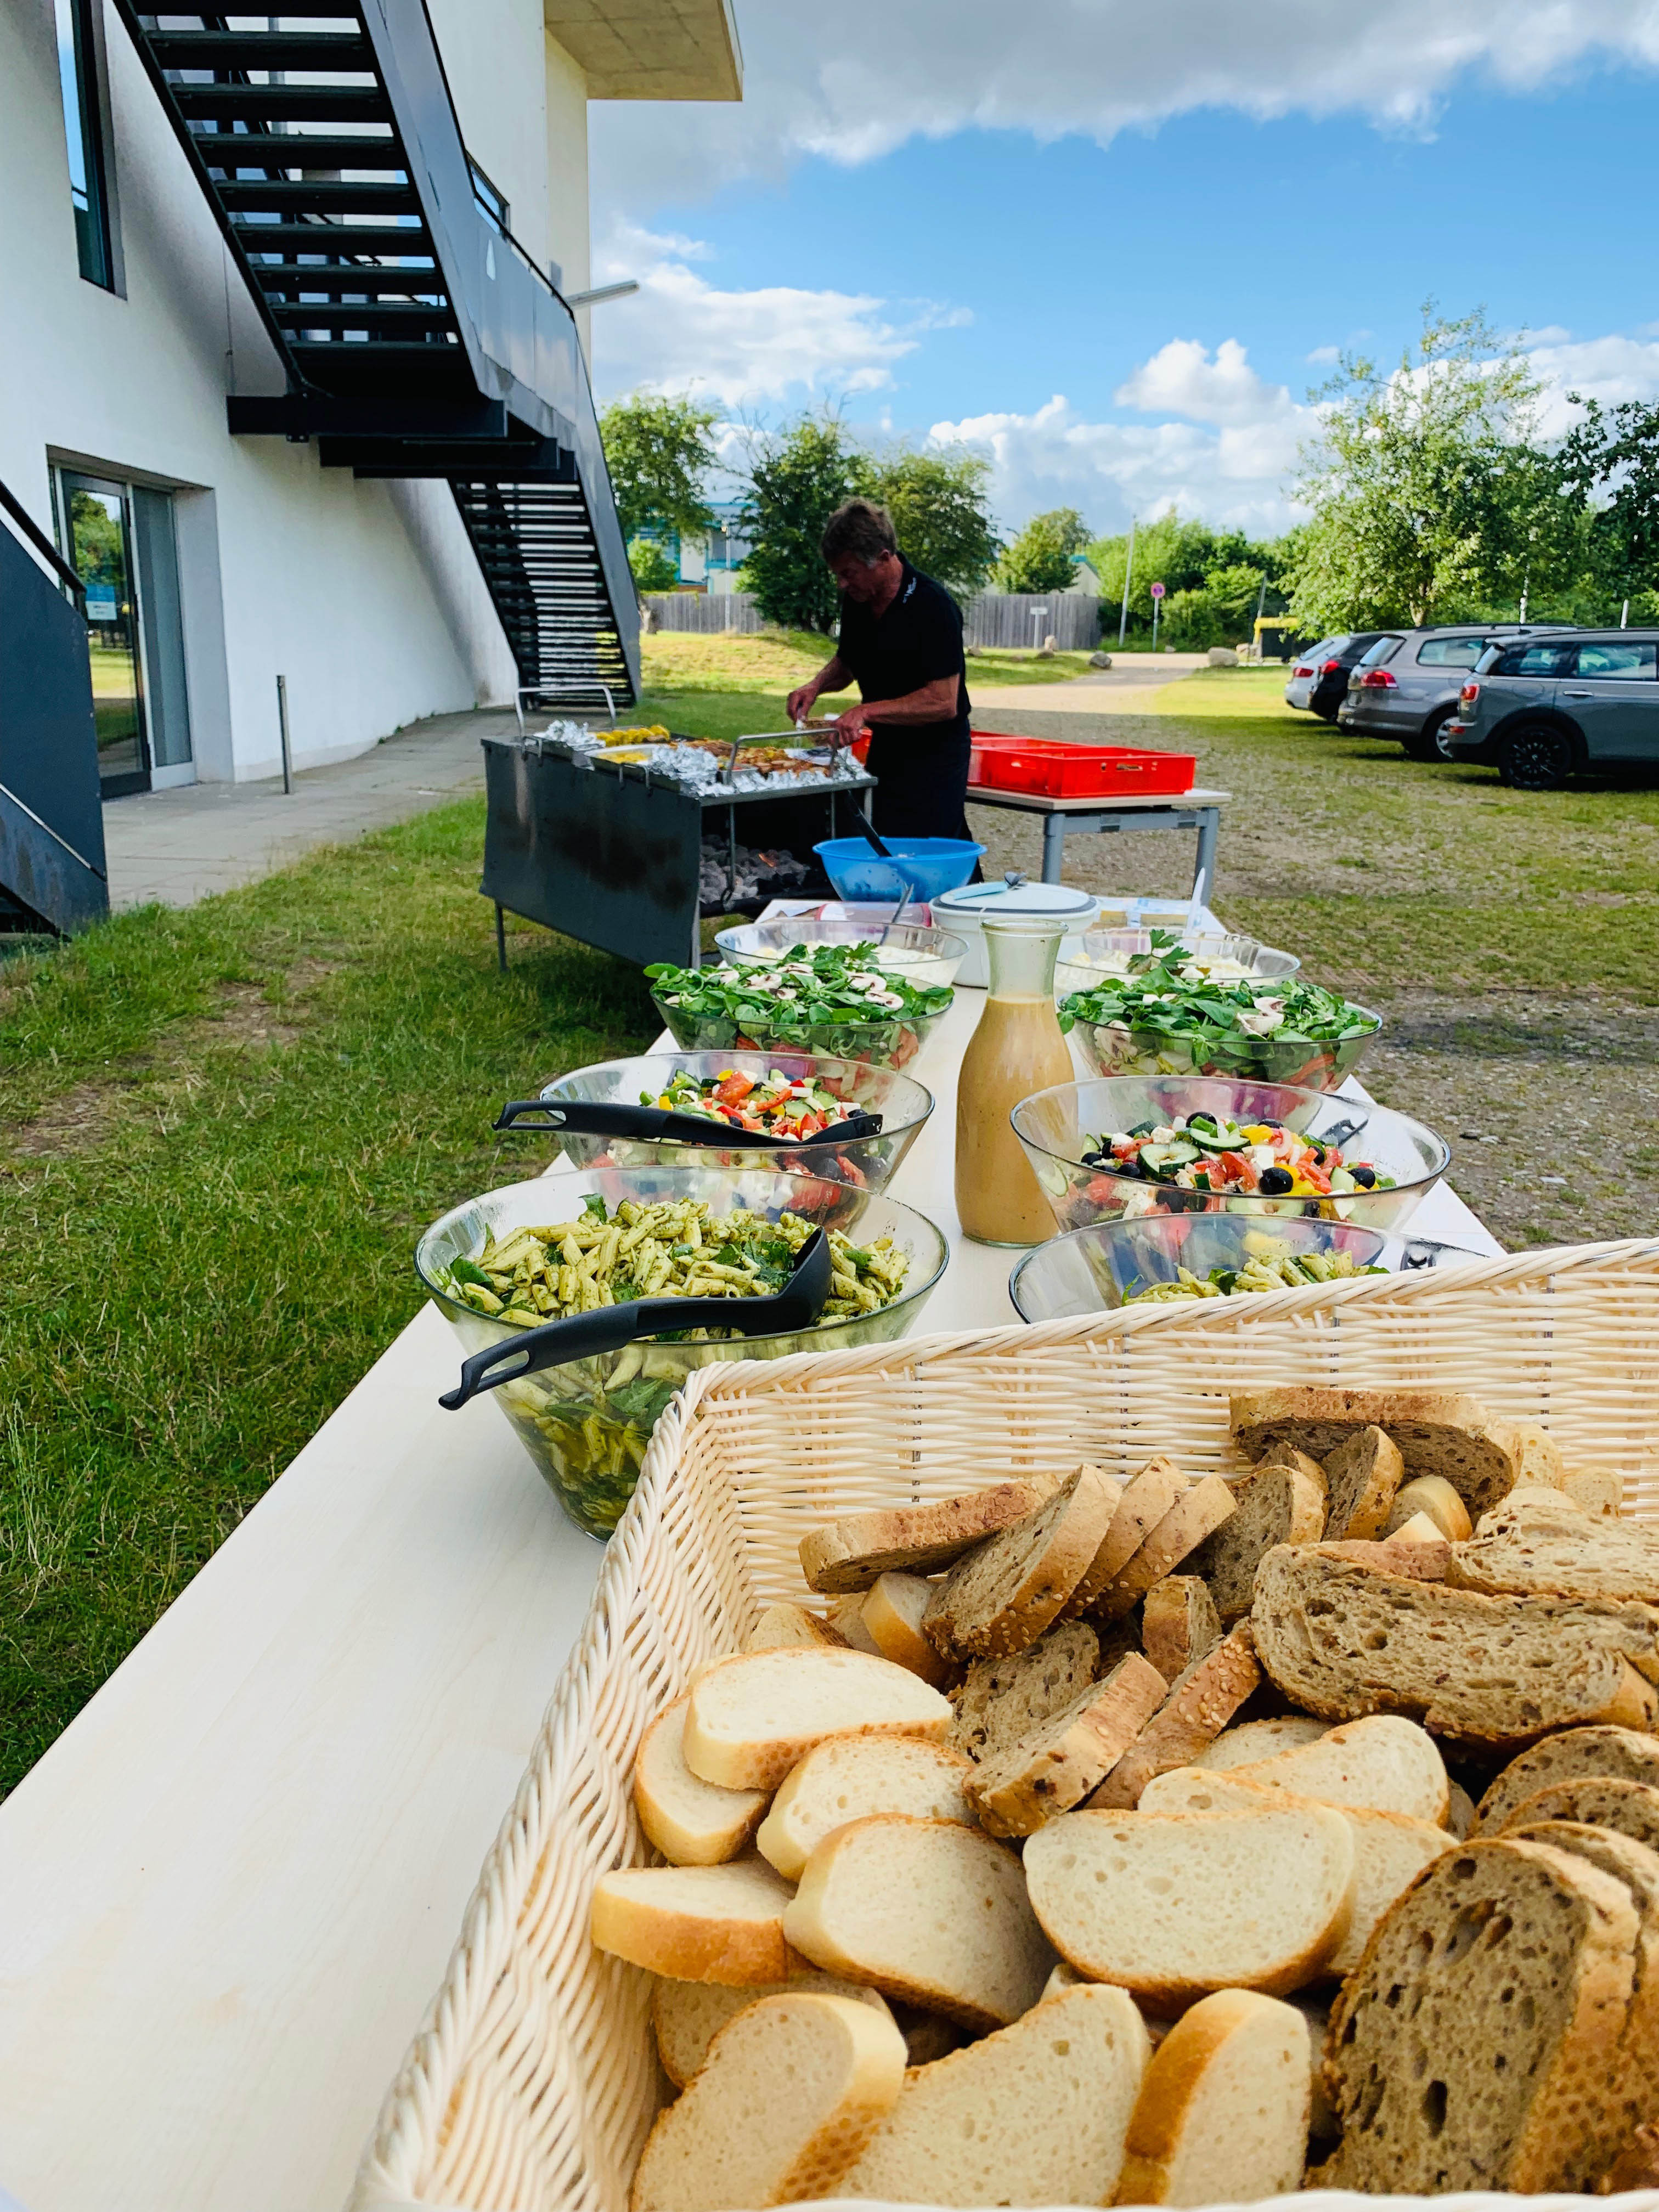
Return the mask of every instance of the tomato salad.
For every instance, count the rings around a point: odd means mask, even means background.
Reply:
[[[725,1070],[716,1078],[700,1079],[687,1070],[677,1070],[661,1092],[641,1091],[640,1103],[668,1110],[701,1114],[729,1126],[783,1139],[805,1139],[847,1119],[850,1109],[812,1076],[793,1078],[775,1067],[761,1077],[734,1069]]]
[[[1200,1113],[1164,1124],[1146,1123],[1131,1131],[1091,1139],[1081,1158],[1085,1166],[1190,1190],[1315,1199],[1395,1187],[1396,1179],[1364,1161],[1346,1158],[1340,1148],[1270,1122],[1234,1123],[1224,1116]]]

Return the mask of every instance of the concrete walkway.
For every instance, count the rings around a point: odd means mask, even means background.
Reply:
[[[1158,690],[1208,665],[1203,653],[1113,653],[1114,667],[1057,683],[988,686],[975,693],[972,663],[969,664],[968,677],[975,725],[989,730],[1000,726],[994,718],[1000,709],[1024,716],[1032,711],[1096,716],[1148,712]]]
[[[210,783],[136,795],[107,802],[103,811],[112,907],[121,908],[153,902],[179,908],[273,872],[319,844],[346,842],[483,787],[482,736],[513,732],[516,719],[509,708],[438,715],[412,725],[352,760],[295,775],[292,794],[284,794],[280,778],[240,784]]]

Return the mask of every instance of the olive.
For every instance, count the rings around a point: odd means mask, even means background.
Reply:
[[[1262,1170],[1258,1187],[1263,1194],[1273,1195],[1283,1194],[1291,1191],[1293,1186],[1293,1176],[1283,1167],[1272,1166]]]
[[[1097,1150],[1085,1152],[1082,1157],[1082,1164],[1090,1167],[1101,1167],[1109,1164],[1109,1156],[1103,1152]]]
[[[1352,1166],[1349,1171],[1354,1181],[1361,1188],[1369,1189],[1375,1188],[1376,1181],[1376,1171],[1368,1165]]]

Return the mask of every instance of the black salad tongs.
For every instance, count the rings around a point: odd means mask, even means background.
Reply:
[[[789,1149],[868,1138],[881,1133],[883,1116],[854,1106],[846,1119],[803,1138],[781,1137],[738,1127],[705,1115],[625,1103],[536,1098],[507,1103],[493,1126],[499,1132],[515,1128],[732,1148]]]
[[[776,1292],[753,1298],[657,1297],[600,1308],[532,1328],[502,1344],[471,1355],[463,1363],[459,1384],[440,1396],[440,1405],[454,1411],[483,1391],[551,1367],[622,1348],[636,1340],[683,1328],[714,1326],[745,1335],[789,1332],[807,1328],[817,1320],[830,1291],[833,1260],[828,1236],[819,1228],[803,1244],[788,1281]]]

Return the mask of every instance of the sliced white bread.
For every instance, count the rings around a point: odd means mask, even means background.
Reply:
[[[1111,1519],[1118,1492],[1096,1468],[1084,1465],[1050,1498],[1023,1520],[1003,1528],[957,1563],[933,1589],[922,1620],[925,1632],[940,1652],[954,1656],[1000,1656],[1026,1649],[1054,1621],[1095,1555]]]
[[[1121,1487],[1109,1525],[1087,1569],[1068,1598],[1060,1618],[1073,1619],[1092,1607],[1103,1590],[1123,1571],[1136,1551],[1189,1486],[1188,1479],[1167,1455],[1157,1455]]]
[[[647,1727],[641,1741],[633,1778],[634,1802],[641,1826],[650,1842],[674,1865],[711,1865],[735,1858],[749,1842],[766,1810],[768,1800],[764,1791],[726,1790],[703,1781],[686,1766],[682,1747],[690,1698],[682,1698],[663,1711]]]
[[[1281,1752],[1258,1764],[1233,1770],[1242,1778],[1331,1804],[1393,1813],[1443,1826],[1449,1803],[1449,1780],[1442,1754],[1426,1731],[1413,1722],[1392,1716],[1369,1717],[1333,1729],[1311,1743]]]
[[[927,2065],[960,2048],[970,2037],[960,2024],[917,2007],[899,2003],[893,2009],[906,2043],[908,2066],[912,2069]],[[872,1989],[866,1993],[875,1998],[880,1994]]]
[[[976,2032],[1008,2024],[1036,2003],[1054,1959],[1032,1912],[1019,1861],[1006,1846],[962,1826],[879,1814],[837,1829],[813,1852],[786,1917],[787,1937],[798,1951],[823,1969],[879,1987],[885,1994],[945,2014]]]
[[[1261,1681],[1261,1670],[1254,1655],[1249,1624],[1238,1623],[1220,1643],[1177,1677],[1163,1704],[1087,1802],[1092,1810],[1129,1808],[1138,1803],[1145,1786],[1156,1774],[1187,1764],[1214,1740]]]
[[[1301,1714],[1250,1721],[1226,1729],[1188,1763],[1217,1771],[1261,1763],[1281,1753],[1315,1741],[1328,1731],[1329,1723]]]
[[[1146,1656],[1170,1683],[1220,1641],[1223,1630],[1217,1609],[1204,1581],[1194,1572],[1167,1577],[1147,1591],[1143,1608],[1142,1638]]]
[[[1311,2105],[1311,2060],[1308,2021],[1296,2007],[1253,1991],[1229,1989],[1202,1998],[1172,2027],[1147,2069],[1129,2125],[1127,2153],[1118,2194],[1119,2203],[1194,2207],[1218,2203],[1251,2203],[1298,2189],[1306,2157]]]
[[[1045,2000],[1013,2024],[908,2075],[902,2094],[836,2191],[840,2197],[957,2207],[1008,2205],[1099,2205],[1110,2202],[1122,2165],[1126,2132],[1150,2052],[1146,2029],[1127,1992],[1102,1985],[1079,1985]]]
[[[1454,1549],[1446,1579],[1451,1586],[1490,1594],[1510,1593],[1659,1603],[1659,1534],[1631,1521],[1583,1520],[1571,1528],[1515,1527],[1484,1531]]]
[[[841,1646],[846,1640],[830,1621],[804,1607],[788,1601],[779,1601],[765,1607],[744,1640],[744,1650],[750,1652],[797,1646]]]
[[[1477,1808],[1481,1831],[1492,1833],[1505,1827],[1516,1808],[1540,1790],[1556,1783],[1593,1775],[1659,1785],[1659,1736],[1616,1727],[1589,1727],[1566,1730],[1544,1739],[1517,1756],[1492,1780]]]
[[[1218,1476],[1208,1476],[1192,1485],[1174,1504],[1118,1575],[1096,1600],[1095,1612],[1104,1620],[1121,1619],[1159,1581],[1177,1569],[1200,1545],[1231,1517],[1237,1507],[1232,1488]]]
[[[756,1837],[757,1850],[789,1881],[798,1881],[813,1850],[835,1828],[877,1813],[903,1813],[915,1817],[973,1826],[975,1815],[964,1790],[975,1771],[972,1761],[939,1744],[913,1738],[873,1736],[830,1740],[816,1747],[799,1762],[781,1785]]]
[[[1553,1784],[1519,1803],[1503,1823],[1503,1834],[1552,1820],[1590,1823],[1626,1836],[1649,1848],[1659,1850],[1659,1789],[1640,1783],[1598,1776],[1586,1776]]]
[[[1122,1658],[1104,1681],[1089,1685],[1070,1705],[1010,1749],[984,1758],[973,1768],[967,1795],[987,1832],[998,1837],[1024,1836],[1081,1802],[1116,1765],[1169,1692],[1164,1676],[1146,1659],[1132,1652]]]
[[[1402,1485],[1395,1496],[1382,1534],[1391,1535],[1418,1515],[1426,1515],[1447,1541],[1464,1541],[1474,1531],[1468,1509],[1456,1489],[1442,1476],[1419,1476]]]
[[[1408,1546],[1431,1547],[1439,1549],[1447,1548],[1449,1542],[1438,1523],[1427,1512],[1419,1511],[1412,1515],[1388,1533],[1383,1543],[1389,1547]],[[1443,1578],[1443,1564],[1440,1578]]]
[[[1328,1502],[1324,1534],[1329,1540],[1375,1540],[1383,1534],[1394,1499],[1403,1480],[1404,1466],[1400,1450],[1382,1429],[1373,1425],[1361,1429],[1325,1457]]]
[[[836,1597],[831,1601],[829,1609],[829,1620],[840,1641],[850,1648],[876,1657],[886,1656],[862,1617],[866,1593],[857,1592]]]
[[[744,1987],[657,1978],[652,1990],[652,2022],[663,2070],[676,2086],[683,2087],[702,2066],[714,2037],[739,2012],[753,2002],[778,1995],[813,1993],[838,1996],[866,2004],[891,2017],[889,2008],[878,1991],[805,1967],[788,1981]]]
[[[807,1535],[799,1546],[803,1571],[809,1588],[824,1594],[866,1590],[884,1571],[896,1571],[928,1574],[946,1567],[988,1536],[1025,1516],[1057,1487],[1056,1478],[1042,1475],[1007,1481],[931,1503],[878,1509],[844,1517]]]
[[[1546,1484],[1559,1489],[1566,1474],[1564,1455],[1555,1438],[1539,1424],[1522,1421],[1506,1424],[1517,1459],[1516,1483]]]
[[[1322,1461],[1360,1430],[1375,1425],[1385,1431],[1401,1453],[1407,1480],[1421,1474],[1440,1474],[1451,1482],[1473,1515],[1498,1502],[1521,1480],[1526,1446],[1512,1425],[1495,1422],[1478,1400],[1464,1393],[1430,1390],[1354,1389],[1316,1386],[1267,1389],[1231,1394],[1231,1431],[1247,1457],[1255,1459],[1275,1442],[1290,1442]]]
[[[769,1866],[757,1858],[714,1866],[620,1869],[600,1875],[592,1893],[591,1930],[594,1946],[653,1972],[678,1980],[712,1982],[737,1986],[787,1981],[802,1961],[793,1954],[784,1935],[783,1916],[794,1894]]]
[[[1624,1480],[1616,1469],[1596,1466],[1579,1465],[1564,1468],[1559,1483],[1562,1492],[1594,1516],[1617,1516],[1622,1509]]]
[[[1249,1987],[1283,1995],[1319,1976],[1346,1932],[1356,1875],[1352,1829],[1339,1811],[1308,1802],[1286,1802],[1258,1811],[1176,1815],[1081,1812],[1062,1816],[1028,1839],[1024,1854],[1031,1905],[1054,1947],[1090,1978],[1115,1982],[1162,2008],[1180,2006],[1217,1988]]]
[[[714,2039],[705,2063],[679,2099],[659,2115],[641,2154],[630,2191],[630,2212],[726,2212],[726,2207],[762,2208],[830,2195],[899,2096],[904,2076],[905,2046],[896,2026],[868,2006],[823,1993],[790,1993],[763,2000],[740,2011]]]
[[[1252,1602],[1256,1567],[1263,1554],[1278,1545],[1317,1541],[1323,1531],[1326,1511],[1326,1488],[1323,1470],[1297,1452],[1280,1460],[1270,1458],[1234,1489],[1236,1511],[1192,1553],[1187,1570],[1205,1578],[1220,1618],[1226,1623],[1248,1615]]]
[[[683,1748],[690,1771],[724,1788],[774,1790],[813,1745],[831,1737],[870,1735],[915,1735],[941,1742],[951,1720],[951,1707],[938,1691],[884,1659],[851,1650],[796,1648],[735,1656],[717,1662],[701,1674],[690,1692]]]
[[[861,1623],[881,1655],[937,1687],[944,1687],[956,1671],[922,1632],[921,1621],[933,1589],[932,1583],[921,1577],[891,1571],[879,1577],[862,1601]]]
[[[1062,1621],[1052,1626],[1035,1644],[1016,1655],[973,1660],[954,1698],[955,1715],[947,1740],[950,1747],[976,1760],[1006,1748],[1030,1735],[1035,1728],[1072,1703],[1099,1672],[1100,1646],[1096,1630],[1081,1621]]]

